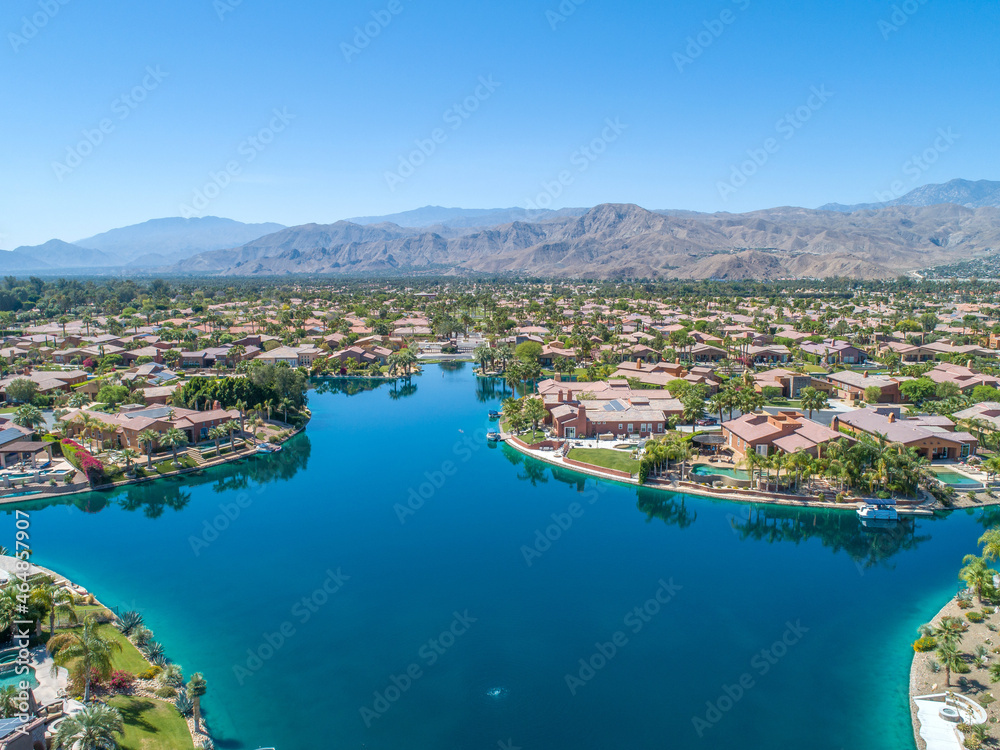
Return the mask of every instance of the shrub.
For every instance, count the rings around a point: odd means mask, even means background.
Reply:
[[[174,687],[167,685],[162,685],[155,690],[156,695],[161,698],[171,698],[177,695],[177,691]]]
[[[836,502],[843,503],[848,501],[848,496],[846,492],[841,492],[836,495]]]
[[[120,670],[116,670],[112,674],[108,684],[111,689],[117,692],[124,692],[131,689],[135,681],[135,676],[126,671]]]
[[[122,633],[127,636],[131,634],[135,629],[143,624],[143,617],[140,613],[133,610],[122,612],[117,627]]]
[[[915,641],[912,645],[914,651],[920,653],[933,651],[936,647],[936,638],[929,636],[923,636]]]
[[[193,702],[187,695],[185,691],[180,691],[175,701],[175,705],[178,711],[184,716],[190,715],[193,711]]]
[[[982,612],[971,611],[966,614],[966,618],[973,623],[981,623],[984,621],[985,617]]]
[[[140,624],[134,627],[130,634],[130,637],[132,641],[137,647],[142,648],[151,640],[153,635],[152,631],[147,628],[144,625]]]
[[[157,665],[152,665],[138,674],[137,677],[144,680],[151,680],[157,678],[163,669]]]
[[[86,475],[91,484],[98,484],[103,482],[105,473],[104,465],[78,443],[68,438],[61,441],[64,455],[71,464]]]
[[[932,673],[938,673],[941,668],[940,664],[934,659],[930,659],[928,663],[928,667]]]

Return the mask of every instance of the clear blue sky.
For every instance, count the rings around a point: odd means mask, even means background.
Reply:
[[[985,0],[794,2],[786,0],[702,0],[674,3],[573,0],[559,1],[317,0],[193,0],[151,1],[8,0],[0,14],[0,77],[4,114],[0,122],[0,249],[56,238],[73,241],[107,229],[183,212],[295,224],[401,211],[429,204],[469,207],[526,206],[564,173],[553,207],[630,201],[650,208],[743,211],[780,205],[868,202],[898,182],[907,190],[929,182],[1000,177],[1000,150],[996,149],[999,9]],[[759,153],[774,138],[765,162],[733,192],[720,187],[752,150]],[[379,12],[392,19],[358,53],[342,48]],[[434,152],[398,182],[400,159],[437,134]],[[233,162],[229,184],[199,209],[194,195]],[[107,132],[77,166],[71,156],[88,130],[95,141],[103,119]],[[817,103],[799,129],[777,126],[781,117]],[[593,160],[577,150],[603,135],[614,137]],[[700,31],[705,45],[690,63],[677,61]],[[273,124],[281,128],[265,146],[245,140]],[[934,164],[914,168],[910,156],[936,147]],[[469,97],[478,108],[464,120],[449,108]],[[825,102],[809,96],[813,86],[833,93]],[[936,134],[950,128],[958,139],[945,143]],[[619,133],[606,128],[608,118],[627,127]],[[285,110],[294,119],[275,120],[274,110]],[[138,86],[138,102],[120,99]],[[500,84],[492,92],[479,78]]]

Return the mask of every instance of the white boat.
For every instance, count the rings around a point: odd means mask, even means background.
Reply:
[[[899,516],[898,512],[894,506],[894,501],[882,500],[871,503],[866,503],[857,509],[858,516],[863,520],[898,520]]]
[[[256,452],[259,453],[269,454],[272,453],[280,452],[282,448],[280,445],[268,443],[264,443],[257,446]]]

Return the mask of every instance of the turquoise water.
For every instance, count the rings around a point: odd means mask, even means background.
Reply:
[[[953,486],[978,485],[982,484],[959,473],[945,470],[935,472],[936,478],[945,483]]]
[[[35,688],[39,684],[36,678],[34,668],[29,668],[27,674],[17,674],[12,670],[0,674],[0,689],[11,686],[19,688],[22,681],[27,681],[29,688]]]
[[[731,477],[741,479],[749,479],[748,473],[744,470],[725,467],[708,466],[703,464],[699,464],[692,468],[692,474],[704,476],[709,475],[718,475]]]
[[[314,422],[282,451],[191,476],[74,498],[71,504],[27,500],[34,560],[64,573],[115,607],[139,610],[173,659],[207,677],[206,713],[222,748],[365,748],[373,750],[512,747],[566,750],[728,748],[913,749],[906,692],[915,631],[957,590],[957,569],[991,517],[982,510],[956,512],[946,519],[905,520],[892,530],[862,532],[854,513],[773,508],[654,492],[561,471],[480,440],[502,392],[474,379],[470,364],[461,369],[430,367],[406,389],[334,383],[338,393],[311,394]],[[14,515],[5,506],[0,543],[13,547]],[[599,665],[611,642],[616,653],[584,680],[579,659]],[[731,707],[725,699],[745,674],[753,683]],[[225,530],[201,547],[197,539],[215,519]],[[714,719],[700,737],[692,718]],[[362,709],[387,708],[366,725]],[[247,667],[248,650],[269,657]],[[388,692],[396,700],[382,707],[374,697]],[[706,703],[730,709],[714,716]],[[795,645],[774,648],[783,635]]]

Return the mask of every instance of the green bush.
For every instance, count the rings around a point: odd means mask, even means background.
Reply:
[[[966,613],[966,617],[970,622],[975,623],[981,623],[985,620],[985,616],[982,612],[971,611]]]
[[[162,669],[160,666],[153,665],[137,674],[138,679],[148,680],[156,678],[161,673]]]
[[[933,651],[937,647],[936,638],[929,636],[923,636],[915,641],[912,645],[914,651],[920,653]]]
[[[171,698],[177,696],[177,691],[174,687],[167,685],[162,685],[155,690],[156,695],[161,698]]]

